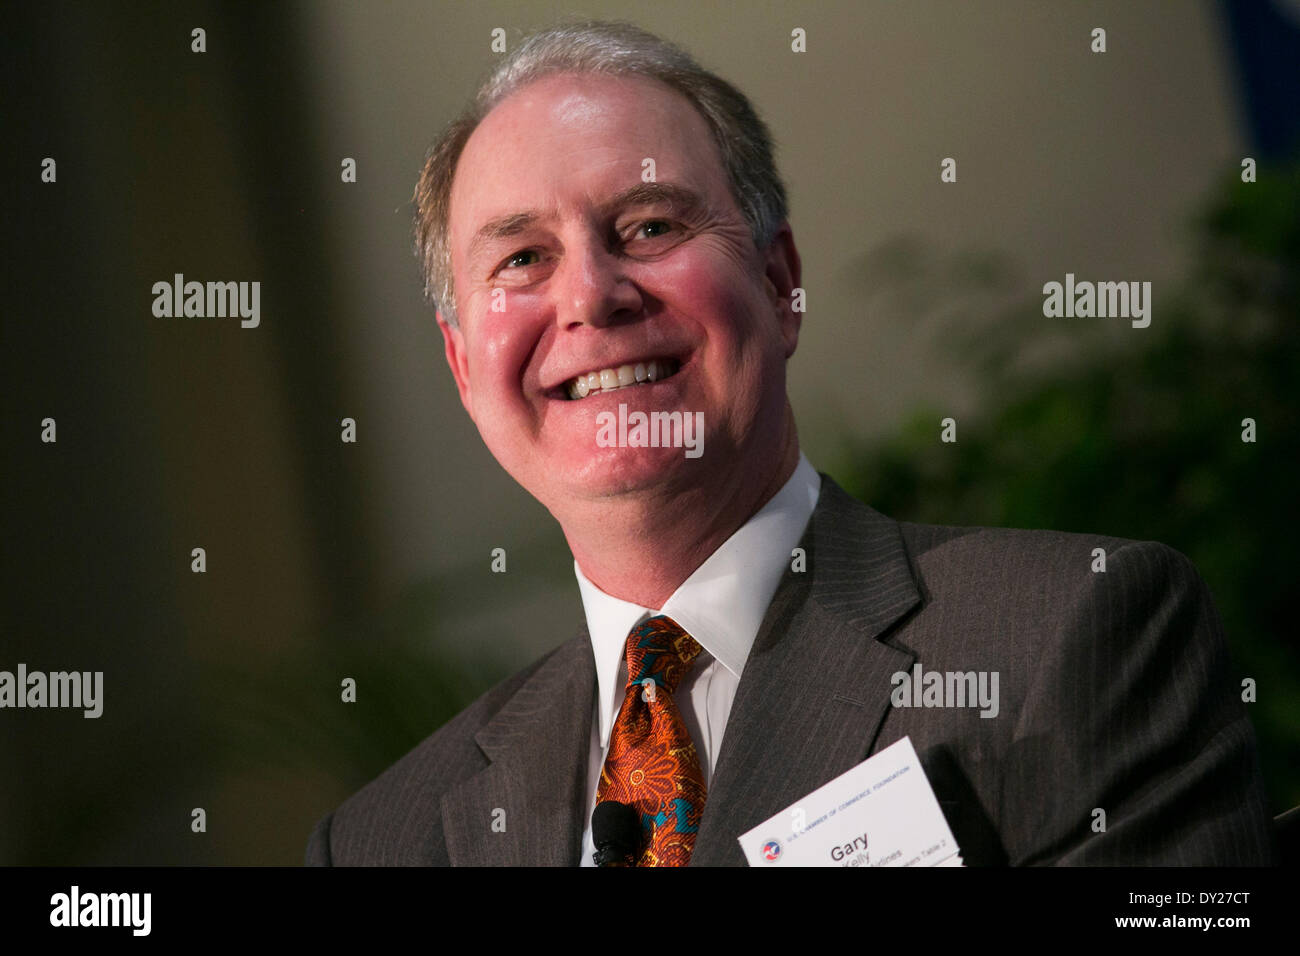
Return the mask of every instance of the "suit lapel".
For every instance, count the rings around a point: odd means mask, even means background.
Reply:
[[[888,708],[892,673],[909,669],[915,656],[882,643],[878,638],[921,601],[897,523],[853,499],[824,474],[819,501],[801,544],[808,556],[806,572],[786,571],[746,663],[727,724],[692,859],[692,865],[745,865],[737,837],[867,758]]]
[[[591,645],[584,627],[581,633],[550,656],[489,722],[476,733],[475,740],[491,765],[444,794],[441,803],[444,833],[452,865],[488,866],[579,865],[596,681]]]

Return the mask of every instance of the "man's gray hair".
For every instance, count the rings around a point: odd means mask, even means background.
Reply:
[[[415,188],[415,250],[423,271],[425,295],[453,327],[457,324],[449,241],[450,196],[457,163],[469,137],[489,112],[505,98],[538,78],[557,73],[595,73],[656,79],[685,96],[708,123],[724,164],[733,195],[748,224],[757,250],[766,249],[787,216],[787,195],[774,163],[770,133],[745,96],[729,83],[698,65],[684,50],[627,22],[587,20],[563,24],[527,37],[491,73],[459,117],[449,124],[429,151]]]

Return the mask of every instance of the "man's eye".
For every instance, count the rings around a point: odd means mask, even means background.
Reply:
[[[662,227],[666,230],[671,229],[673,224],[665,220],[649,220],[641,224],[636,235],[639,237],[642,231],[653,227]],[[646,238],[656,238],[664,233],[661,232],[656,235],[647,236]]]
[[[520,267],[531,264],[527,262],[517,264],[517,260],[529,256],[538,256],[534,250],[525,250],[516,253],[503,262],[502,268],[507,268]]]
[[[668,220],[648,220],[640,224],[633,238],[656,239],[675,230],[675,223]],[[540,262],[539,254],[534,250],[523,250],[512,255],[503,261],[498,271],[516,268],[523,268]],[[527,257],[533,257],[530,262]]]

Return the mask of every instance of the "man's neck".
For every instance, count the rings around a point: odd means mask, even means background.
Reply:
[[[634,500],[613,502],[607,507],[586,512],[561,524],[576,561],[589,581],[609,595],[647,608],[660,609],[677,588],[784,486],[798,465],[799,450],[791,416],[788,441],[763,481],[747,485],[742,494],[720,495],[717,487],[696,487],[659,496],[639,495]]]

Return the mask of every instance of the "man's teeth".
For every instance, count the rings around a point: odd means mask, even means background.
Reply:
[[[570,399],[582,399],[595,392],[603,392],[645,383],[650,383],[670,376],[678,370],[679,363],[672,359],[659,359],[590,372],[578,376],[567,384],[566,389]]]

